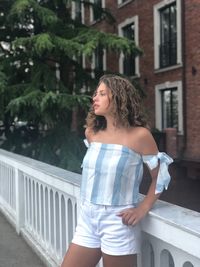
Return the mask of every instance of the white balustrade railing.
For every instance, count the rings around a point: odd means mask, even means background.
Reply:
[[[79,193],[81,176],[71,172],[15,154],[0,149],[0,210],[14,226],[17,232],[21,234],[30,245],[44,261],[46,266],[59,266],[72,238],[77,221],[77,214],[79,210]],[[138,258],[138,267],[200,267],[200,213],[186,209],[158,200],[154,207],[141,223],[143,243],[142,244],[142,253]]]

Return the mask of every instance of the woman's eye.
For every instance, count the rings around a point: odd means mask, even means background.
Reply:
[[[97,92],[99,93],[95,93],[93,96],[93,98],[97,96],[105,96],[106,94],[106,92]]]

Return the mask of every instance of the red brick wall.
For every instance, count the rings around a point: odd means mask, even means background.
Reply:
[[[185,0],[185,43],[186,47],[185,56],[186,74],[185,72],[186,84],[186,119],[187,141],[187,147],[185,157],[192,158],[198,160],[200,159],[200,14],[200,0]],[[194,70],[192,71],[193,66]]]

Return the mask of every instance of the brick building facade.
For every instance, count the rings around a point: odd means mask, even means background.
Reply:
[[[94,56],[93,66],[98,67],[99,61],[99,57],[102,56],[102,68],[109,71],[118,72],[131,76],[137,79],[147,95],[145,101],[152,128],[156,129],[161,134],[166,132],[166,144],[165,148],[188,173],[188,176],[193,178],[200,177],[200,79],[199,75],[200,71],[200,0],[101,0],[93,0],[94,3],[110,10],[116,21],[110,25],[104,18],[97,16],[91,6],[82,10],[82,19],[85,23],[94,27],[102,31],[110,32],[133,39],[138,46],[143,50],[143,54],[139,59],[132,56],[126,57],[109,52],[104,51],[99,55]]]

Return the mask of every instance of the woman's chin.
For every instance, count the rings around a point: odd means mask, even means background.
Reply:
[[[98,116],[102,116],[102,113],[96,110],[95,112],[94,110],[94,114]]]

